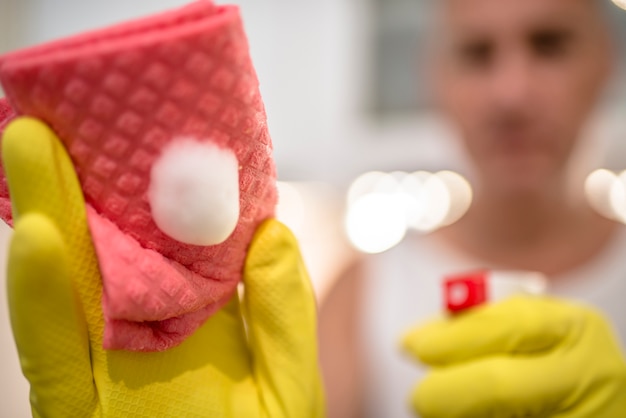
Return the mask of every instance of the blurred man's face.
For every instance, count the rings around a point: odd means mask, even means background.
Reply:
[[[443,13],[440,59],[437,71],[439,97],[444,108],[459,127],[467,150],[477,167],[484,187],[498,188],[507,193],[534,191],[561,178],[566,169],[569,157],[582,128],[603,88],[610,69],[610,55],[607,31],[595,0],[446,0]]]

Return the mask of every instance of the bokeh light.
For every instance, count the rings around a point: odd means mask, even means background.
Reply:
[[[438,175],[431,174],[423,181],[422,191],[419,195],[419,204],[426,208],[417,220],[408,226],[419,231],[426,232],[432,231],[438,228],[446,217],[449,210],[451,201],[450,192],[447,188],[445,183]]]
[[[442,225],[451,225],[462,217],[467,211],[472,203],[473,193],[471,186],[466,178],[455,172],[446,170],[436,173],[437,177],[441,179],[445,183],[446,187],[449,192],[450,202],[449,209],[445,217],[442,222]]]
[[[417,229],[429,210],[428,205],[428,201],[425,196],[424,183],[433,175],[425,171],[417,171],[404,177],[401,184],[405,201],[405,206],[407,227]]]
[[[602,168],[591,172],[585,181],[585,194],[590,206],[598,213],[607,218],[622,221],[624,218],[624,184],[614,172]]]
[[[365,173],[354,180],[348,191],[345,223],[348,239],[354,247],[363,252],[374,253],[386,251],[401,242],[408,231],[416,231],[420,233],[429,233],[459,220],[469,210],[473,197],[471,185],[463,176],[455,172],[446,170],[435,173],[424,171],[418,171],[411,173],[400,171],[389,172],[373,171]],[[618,173],[605,169],[597,169],[587,176],[584,186],[585,196],[590,206],[602,216],[626,224],[626,170]]]
[[[411,173],[396,171],[388,173],[373,171],[358,176],[349,188],[347,196],[346,229],[349,240],[360,251],[371,253],[386,251],[401,242],[408,230],[413,230],[422,233],[427,233],[456,221],[467,211],[472,199],[471,187],[465,178],[458,174],[450,171],[443,171],[434,174],[426,171],[418,171]]]
[[[377,253],[385,251],[396,245],[404,238],[406,231],[406,221],[404,207],[398,196],[388,195],[380,193],[371,193],[360,197],[349,207],[346,222],[346,228],[349,239],[356,248],[367,253]]]
[[[610,170],[604,169],[598,169],[589,174],[585,182],[585,192],[587,200],[590,205],[596,212],[605,217],[619,222],[626,223],[626,170],[616,173]]]
[[[626,9],[626,0],[613,0],[613,3],[617,5],[619,7],[623,9]]]
[[[389,177],[388,173],[377,171],[371,171],[363,174],[356,178],[352,183],[348,191],[348,204],[351,204],[365,194],[374,192],[378,184],[383,183],[385,178]]]
[[[626,171],[622,171],[619,175],[616,175],[614,179],[610,188],[609,197],[610,202],[612,211],[615,219],[625,223],[626,219]]]

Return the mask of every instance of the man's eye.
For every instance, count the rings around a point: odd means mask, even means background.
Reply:
[[[457,53],[459,60],[462,64],[473,67],[482,67],[488,65],[492,59],[493,51],[493,46],[487,42],[474,42],[465,44],[459,46]]]
[[[531,35],[530,38],[530,45],[533,51],[537,54],[544,57],[558,57],[564,55],[568,50],[569,45],[572,39],[571,33],[566,31],[542,31]]]

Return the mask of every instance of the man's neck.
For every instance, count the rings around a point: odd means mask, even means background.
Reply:
[[[516,247],[536,244],[549,235],[573,222],[581,216],[581,208],[574,205],[564,196],[546,193],[522,196],[493,195],[477,192],[472,206],[463,221],[467,224],[467,228],[474,231],[474,235],[479,236],[484,240],[498,246],[502,245]]]
[[[441,231],[439,235],[452,246],[467,254],[485,262],[492,267],[527,269],[538,270],[550,274],[558,274],[582,264],[601,250],[609,239],[615,227],[614,223],[601,217],[595,213],[582,201],[554,192],[517,197],[482,193],[478,191],[469,212],[456,224]]]

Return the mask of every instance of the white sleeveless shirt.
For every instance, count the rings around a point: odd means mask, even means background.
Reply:
[[[442,276],[488,266],[454,252],[433,238],[426,236],[409,236],[401,244],[385,253],[371,256],[367,262],[367,276],[365,280],[361,314],[360,333],[366,377],[365,409],[367,418],[416,418],[409,407],[409,396],[425,373],[424,368],[400,352],[399,340],[408,329],[440,313],[443,307]],[[584,266],[549,284],[548,294],[583,301],[594,306],[605,314],[612,323],[623,347],[626,347],[626,305],[623,300],[626,296],[626,228],[620,227],[602,253]]]

